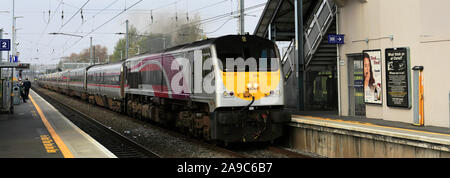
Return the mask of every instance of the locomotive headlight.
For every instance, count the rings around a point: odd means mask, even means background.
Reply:
[[[279,96],[280,95],[280,91],[278,90],[271,90],[270,92],[270,96]]]
[[[259,86],[259,84],[257,83],[248,83],[247,86],[248,89],[257,89]]]
[[[229,98],[234,97],[234,92],[233,91],[229,92],[228,91],[224,91],[223,94],[224,97]]]

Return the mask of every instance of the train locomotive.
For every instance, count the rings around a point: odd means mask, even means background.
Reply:
[[[235,142],[255,142],[272,141],[281,136],[283,132],[283,126],[291,120],[291,115],[284,110],[284,81],[282,75],[280,58],[278,48],[272,41],[252,35],[229,35],[195,42],[166,49],[159,53],[140,55],[116,63],[96,65],[83,68],[43,75],[38,80],[39,85],[71,96],[75,96],[87,101],[136,118],[175,127],[182,131],[207,140],[218,140],[226,143]]]

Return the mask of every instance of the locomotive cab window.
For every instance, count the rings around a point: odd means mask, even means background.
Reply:
[[[244,72],[265,71],[277,71],[279,67],[278,68],[279,59],[276,53],[275,46],[271,41],[263,39],[255,38],[250,38],[249,36],[245,42],[237,37],[232,38],[227,38],[216,42],[216,46],[217,52],[218,57],[221,62],[219,67],[225,72],[234,71]],[[236,63],[238,58],[240,58],[249,63],[246,63],[245,68],[239,68]],[[232,67],[226,65],[227,60],[231,59],[234,60],[234,69],[232,68],[228,69],[227,67]],[[256,65],[251,67],[247,64],[251,63],[247,60],[251,58],[255,59]]]

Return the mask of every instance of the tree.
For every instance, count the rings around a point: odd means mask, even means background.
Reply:
[[[164,49],[172,46],[171,36],[159,33],[157,34],[149,34],[143,35],[143,37],[139,42],[138,44],[140,48],[142,53],[156,53],[161,51]]]
[[[140,53],[139,45],[138,45],[140,40],[142,40],[142,37],[137,33],[137,29],[133,26],[131,25],[129,29],[129,47],[128,51],[129,55],[128,57],[130,58],[136,55],[139,50]],[[114,51],[110,58],[111,62],[115,62],[126,59],[126,37],[122,37],[124,38],[119,39],[115,46]]]
[[[194,24],[187,22],[183,23],[181,23],[174,33],[173,37],[174,45],[179,45],[189,43],[203,39],[202,38],[203,30],[199,24]],[[195,22],[200,20],[201,19],[199,15],[197,13],[192,20]]]
[[[202,39],[203,30],[199,24],[192,24],[187,19],[183,20],[168,16],[169,12],[166,12],[161,15],[155,23],[145,26],[143,34],[139,34],[136,28],[131,24],[129,28],[129,58],[130,58],[139,54],[150,53],[155,53],[174,46],[193,42]],[[125,60],[125,53],[126,39],[124,36],[116,43],[113,54],[111,56],[111,61]],[[190,21],[198,22],[201,18],[197,13]],[[131,17],[131,19],[143,19],[138,17]]]
[[[90,48],[85,48],[79,53],[73,53],[68,56],[64,57],[60,61],[58,65],[59,66],[61,67],[63,63],[89,63],[90,61]],[[108,56],[107,52],[108,50],[106,46],[96,45],[93,47],[95,50],[94,55],[95,63],[99,63],[97,62],[100,61],[100,63],[106,63],[107,61]]]

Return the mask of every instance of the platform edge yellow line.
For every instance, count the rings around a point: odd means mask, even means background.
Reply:
[[[65,158],[74,158],[73,154],[71,152],[50,124],[40,108],[31,96],[29,96],[29,98],[35,107],[40,117],[50,134],[60,150],[64,157]]]
[[[311,116],[297,115],[293,115],[293,117],[301,117],[313,119],[320,120],[324,120],[344,123],[348,123],[357,125],[361,125],[377,127],[398,130],[408,131],[412,132],[428,134],[433,135],[450,136],[450,134],[439,133],[427,131],[415,130],[403,128],[394,127],[390,126],[384,126],[368,123],[364,123],[356,121],[346,121],[338,119],[334,119],[318,117]]]

